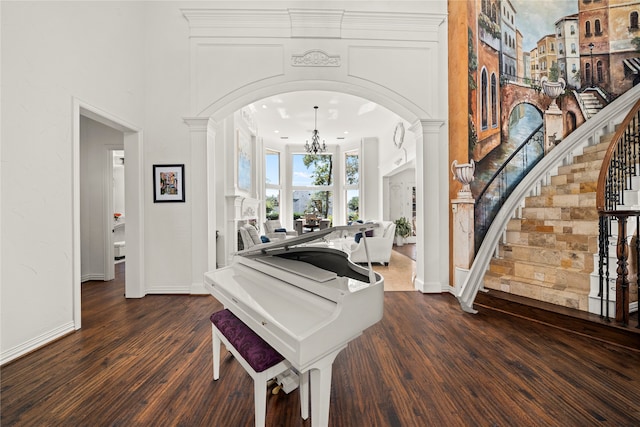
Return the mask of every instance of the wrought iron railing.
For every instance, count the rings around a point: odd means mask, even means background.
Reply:
[[[475,216],[474,220],[475,226],[475,249],[478,250],[495,216],[507,198],[525,175],[544,157],[544,137],[543,124],[541,124],[528,136],[506,160],[497,171],[493,174],[475,200]]]
[[[634,284],[629,281],[634,275],[636,293],[640,285],[640,275],[637,270],[640,263],[640,244],[637,237],[640,226],[640,208],[637,194],[640,194],[640,179],[636,180],[640,175],[638,164],[640,160],[640,100],[638,100],[616,132],[604,158],[599,177],[596,201],[599,217],[599,295],[601,304],[601,316],[608,320],[610,313],[610,278],[613,274],[610,270],[610,241],[615,240],[615,255],[617,267],[615,273],[615,321],[627,326],[629,322],[630,304],[630,290]],[[629,271],[629,259],[634,260],[634,271]],[[632,223],[632,232],[628,227],[628,218],[636,218]],[[627,196],[635,193],[633,200],[627,200]],[[629,242],[633,242],[631,258]],[[640,320],[636,327],[640,328]]]

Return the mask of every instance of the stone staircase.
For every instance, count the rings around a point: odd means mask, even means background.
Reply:
[[[601,110],[603,106],[599,99],[592,92],[586,91],[587,92],[577,93],[579,97],[583,106],[584,106],[584,111],[587,119],[591,118]]]
[[[572,164],[559,167],[557,175],[551,178],[550,184],[542,187],[539,195],[526,197],[520,218],[512,218],[507,227],[505,241],[499,245],[497,257],[492,258],[484,278],[484,287],[561,306],[588,312],[591,276],[594,271],[594,258],[597,263],[598,243],[598,215],[596,207],[596,197],[597,181],[603,158],[613,135],[601,137],[599,144],[586,147],[581,155],[575,156]]]

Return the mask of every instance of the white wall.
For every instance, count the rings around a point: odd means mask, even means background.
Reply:
[[[18,2],[2,2],[2,100],[2,223],[1,342],[1,362],[6,361],[73,329],[73,236],[72,105],[74,96],[134,123],[142,123],[144,95],[143,37],[139,24],[144,18],[142,3]]]
[[[0,364],[73,330],[73,187],[73,101],[80,100],[143,130],[144,148],[142,163],[144,180],[143,205],[143,283],[145,293],[189,292],[194,281],[201,281],[203,267],[215,260],[215,245],[202,245],[223,209],[220,202],[225,185],[216,178],[224,177],[229,155],[225,135],[234,135],[224,119],[249,102],[283,91],[311,89],[344,91],[379,103],[407,119],[446,119],[446,103],[440,104],[442,90],[446,94],[446,73],[440,76],[433,65],[447,56],[439,46],[446,33],[443,23],[447,2],[332,2],[328,7],[337,10],[385,10],[414,18],[413,12],[437,14],[432,21],[424,20],[414,42],[385,40],[396,37],[396,31],[377,33],[354,22],[363,19],[357,13],[348,15],[349,23],[341,34],[333,27],[329,38],[291,37],[291,19],[284,17],[283,33],[267,40],[253,33],[254,38],[213,37],[214,45],[198,45],[204,38],[189,38],[200,30],[191,28],[181,9],[212,7],[240,8],[239,2],[2,2],[1,27],[2,146],[1,209],[2,260]],[[185,163],[186,203],[152,203],[152,165],[165,163]],[[337,69],[295,68],[288,63],[291,54],[316,48],[342,55],[346,63]],[[305,6],[303,2],[241,2],[242,9],[272,7],[284,12]],[[209,135],[194,137],[194,128],[185,124],[185,117],[207,117],[213,113]],[[230,36],[268,29],[252,24],[246,27],[220,25],[217,31]],[[384,168],[386,147],[380,150],[380,167]],[[206,207],[212,220],[201,221]],[[441,137],[428,143],[447,144]],[[279,54],[273,54],[273,45],[281,46]],[[232,47],[245,53],[237,57]],[[312,28],[296,27],[296,33]],[[439,155],[446,160],[446,149]]]

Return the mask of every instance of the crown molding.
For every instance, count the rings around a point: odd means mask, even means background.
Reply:
[[[446,19],[446,14],[436,13],[363,12],[331,9],[180,9],[189,23],[190,37],[237,37],[310,38],[367,39],[398,41],[437,41],[439,29]]]

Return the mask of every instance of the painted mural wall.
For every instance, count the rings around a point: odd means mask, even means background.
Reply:
[[[450,69],[463,71],[460,62],[465,63],[468,72],[466,83],[459,78],[456,83],[467,90],[458,89],[456,95],[465,97],[468,114],[465,133],[459,130],[452,132],[452,139],[466,144],[467,158],[476,162],[475,179],[470,189],[476,199],[499,199],[498,189],[491,187],[491,179],[508,169],[506,185],[512,185],[554,146],[610,102],[640,82],[640,31],[638,24],[640,1],[604,0],[476,0],[467,2],[449,1],[451,45],[465,47],[451,56]],[[452,151],[460,162],[464,150],[460,147]],[[496,212],[480,210],[480,215],[491,216]],[[550,93],[552,83],[559,87],[556,94]],[[551,121],[548,111],[557,107]],[[504,166],[508,159],[515,166]],[[463,123],[452,123],[452,128]]]

